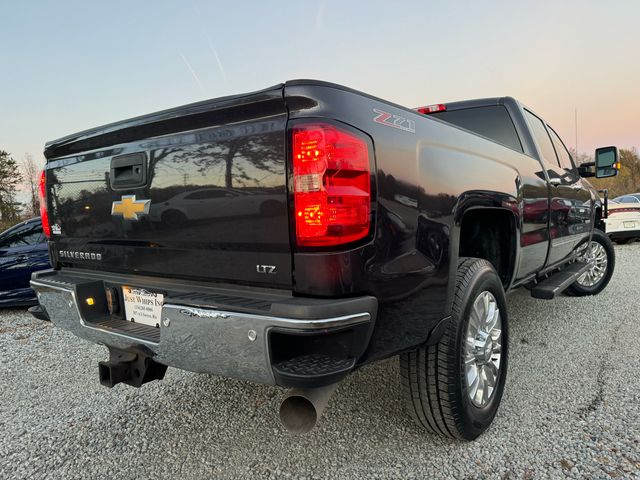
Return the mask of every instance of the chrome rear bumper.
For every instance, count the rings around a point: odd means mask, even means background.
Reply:
[[[96,296],[104,293],[104,286],[93,278],[75,277],[50,271],[35,273],[30,284],[55,325],[91,342],[122,350],[144,351],[158,363],[191,371],[233,377],[266,384],[282,384],[274,374],[272,352],[269,341],[271,332],[296,335],[322,335],[351,328],[358,328],[360,332],[369,332],[354,352],[361,354],[366,346],[375,318],[377,302],[368,296],[358,306],[367,305],[371,307],[360,311],[345,310],[343,315],[334,315],[323,318],[304,318],[240,312],[217,305],[191,305],[172,302],[170,296],[162,308],[160,328],[140,326],[112,316],[105,311],[96,315],[87,313],[85,306],[79,303],[79,286],[83,299],[88,288]],[[293,311],[300,311],[300,302],[296,301]]]

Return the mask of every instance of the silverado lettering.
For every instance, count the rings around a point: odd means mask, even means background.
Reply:
[[[99,261],[102,260],[102,255],[99,253],[81,252],[77,251],[59,250],[59,258],[79,259],[86,260],[95,260]]]

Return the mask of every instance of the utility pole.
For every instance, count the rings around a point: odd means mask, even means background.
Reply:
[[[576,157],[580,156],[579,155],[578,144],[578,123],[577,106],[574,110],[575,131],[575,143]]]

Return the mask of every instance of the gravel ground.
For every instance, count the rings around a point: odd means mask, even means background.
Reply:
[[[422,432],[403,412],[397,358],[361,369],[343,382],[335,393],[317,429],[303,437],[289,436],[278,423],[276,411],[284,390],[228,379],[211,377],[170,369],[163,382],[153,382],[137,390],[120,384],[110,391],[98,384],[97,362],[106,358],[106,349],[84,342],[18,309],[0,311],[0,478],[439,478],[640,478],[640,314],[637,303],[640,296],[640,244],[617,247],[617,270],[608,289],[597,297],[581,298],[562,297],[550,302],[530,298],[524,290],[509,296],[511,319],[511,352],[509,377],[502,405],[493,427],[475,442],[465,443],[441,439]]]

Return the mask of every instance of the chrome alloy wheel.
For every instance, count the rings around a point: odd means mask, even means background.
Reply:
[[[585,261],[592,264],[591,268],[581,275],[580,275],[576,281],[578,284],[584,287],[592,287],[602,280],[607,271],[608,260],[606,251],[602,244],[595,241],[591,241],[582,258]]]
[[[502,349],[502,324],[498,305],[493,294],[487,291],[482,291],[477,297],[471,309],[466,338],[466,343],[464,355],[465,367],[465,376],[468,394],[471,401],[475,406],[481,408],[487,405],[496,389],[500,373]]]

